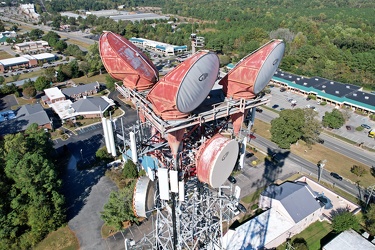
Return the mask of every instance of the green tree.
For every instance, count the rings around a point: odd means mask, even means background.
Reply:
[[[103,148],[99,148],[96,152],[96,158],[100,159],[98,160],[102,160],[106,161],[113,158],[112,157],[110,154],[108,154],[106,147],[101,147]]]
[[[79,64],[79,68],[86,76],[87,77],[88,77],[88,73],[90,69],[90,65],[86,62],[84,61]]]
[[[111,91],[115,90],[115,84],[116,80],[111,77],[110,75],[106,75],[105,79],[106,81],[106,85],[107,89]]]
[[[303,117],[303,112],[299,109],[297,110],[283,110],[278,118],[273,119],[271,122],[271,140],[276,143],[280,147],[286,149],[290,149],[290,145],[298,141],[302,137],[301,129],[303,126],[303,120],[299,118]]]
[[[39,29],[34,29],[30,31],[29,35],[31,39],[36,40],[40,39],[44,34],[44,31]]]
[[[9,246],[4,249],[30,249],[46,236],[50,232],[57,229],[64,221],[64,208],[63,210],[64,199],[62,195],[57,192],[60,188],[61,182],[57,177],[57,172],[52,161],[52,142],[49,133],[45,133],[43,129],[38,128],[38,124],[34,123],[28,127],[24,133],[6,135],[3,142],[0,146],[1,161],[3,161],[0,180],[5,187],[1,185],[0,192],[11,190],[2,201],[0,208],[0,219],[2,223],[0,230],[0,247]]]
[[[301,129],[302,135],[301,139],[307,143],[307,145],[310,145],[315,143],[318,139],[318,137],[322,130],[322,125],[320,121],[318,119],[318,113],[315,111],[311,109],[304,109],[304,125]]]
[[[5,80],[6,79],[2,76],[0,76],[0,85],[4,84]]]
[[[50,83],[47,79],[46,76],[39,76],[36,80],[34,85],[36,89],[36,90],[40,91],[44,91],[43,90],[50,87]]]
[[[367,174],[367,172],[366,168],[360,165],[353,165],[351,169],[351,172],[360,177],[361,177],[366,174]]]
[[[129,221],[138,223],[138,218],[134,214],[132,207],[132,199],[134,187],[134,183],[117,192],[111,192],[108,202],[104,205],[104,209],[101,213],[101,219],[107,224],[119,230],[122,228],[122,222]]]
[[[124,167],[122,171],[124,177],[128,179],[133,179],[138,177],[138,171],[136,166],[133,161],[128,159],[124,165]]]
[[[365,221],[366,227],[369,231],[371,235],[375,235],[375,204],[370,204],[369,208],[368,208],[366,213],[365,214]]]
[[[36,95],[36,90],[34,86],[30,86],[30,87],[23,88],[23,91],[22,92],[25,97],[35,97]]]
[[[340,212],[333,216],[332,223],[332,227],[335,232],[338,233],[342,232],[349,229],[359,230],[359,223],[357,217],[350,212],[348,211],[342,211],[344,212]]]
[[[55,43],[54,48],[55,49],[60,52],[63,52],[67,47],[67,43],[65,41],[59,40],[59,41]]]
[[[43,75],[48,82],[54,82],[55,78],[55,69],[51,67],[50,68],[46,68],[43,73]]]
[[[104,68],[99,52],[98,42],[89,47],[88,51],[85,57],[87,62],[90,66],[90,72],[96,72],[100,71]]]
[[[345,120],[343,114],[337,109],[333,109],[333,111],[331,112],[325,112],[325,114],[322,120],[322,123],[324,127],[328,127],[330,128],[337,129],[343,126],[345,122]]]

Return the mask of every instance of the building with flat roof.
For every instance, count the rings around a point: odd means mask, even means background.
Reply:
[[[21,11],[31,18],[33,19],[37,19],[41,16],[39,14],[35,12],[35,8],[34,4],[30,4],[32,3],[28,4],[20,4],[19,9],[20,7]]]
[[[32,41],[28,42],[18,43],[14,45],[14,49],[18,52],[27,53],[33,51],[50,49],[48,42],[41,40],[37,41]]]
[[[66,98],[65,96],[59,88],[55,87],[47,89],[44,90],[45,94],[46,95],[42,97],[42,100],[44,104],[48,105],[65,100],[66,100]]]
[[[306,96],[311,95],[315,96],[317,100],[327,102],[327,103],[336,107],[348,108],[354,110],[358,110],[370,114],[375,114],[375,94],[364,92],[362,91],[362,87],[350,84],[337,82],[319,77],[311,77],[311,78],[300,76],[285,72],[281,70],[277,70],[271,80],[271,82],[283,87],[292,92],[304,95]]]
[[[172,45],[164,43],[146,39],[142,38],[137,38],[133,37],[128,40],[138,47],[141,47],[149,49],[162,53],[166,55],[174,55],[179,53],[183,53],[187,51],[187,45],[178,46],[176,45]]]
[[[375,250],[375,245],[373,244],[369,241],[353,230],[349,229],[341,233],[324,246],[323,246],[322,250],[349,250],[358,249]]]
[[[25,68],[31,67],[35,67],[37,66],[39,62],[48,62],[56,60],[56,56],[54,54],[48,53],[42,53],[40,54],[30,55],[26,54],[19,57],[16,57],[0,60],[0,72],[4,72],[10,69]]]

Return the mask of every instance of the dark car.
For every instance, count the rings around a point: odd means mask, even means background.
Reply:
[[[288,89],[285,88],[280,88],[280,92],[284,92]]]
[[[275,109],[279,107],[280,106],[276,104],[271,107],[274,109]]]
[[[263,111],[264,110],[258,107],[256,108],[256,112],[262,113]]]
[[[320,138],[318,138],[317,141],[318,143],[323,144],[324,144],[324,140]]]
[[[341,181],[344,179],[338,174],[334,172],[331,172],[330,175],[335,178]]]
[[[245,213],[247,212],[247,210],[243,204],[239,203],[237,206],[237,208],[240,212]]]
[[[229,182],[233,184],[236,184],[237,181],[236,180],[233,176],[229,176],[228,179]]]
[[[346,128],[347,130],[351,130],[351,126],[347,125]]]
[[[256,136],[254,134],[250,134],[247,136],[251,139],[256,139]]]
[[[371,129],[371,127],[369,125],[365,124],[361,124],[361,128],[362,127],[366,129]]]

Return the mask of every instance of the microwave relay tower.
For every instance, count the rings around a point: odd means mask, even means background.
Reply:
[[[256,106],[267,104],[269,100],[257,96],[266,87],[284,55],[285,43],[280,40],[272,40],[244,58],[222,78],[218,79],[219,71],[219,59],[215,53],[208,51],[198,51],[160,79],[155,64],[133,44],[121,36],[107,31],[101,35],[99,42],[100,55],[107,72],[114,78],[122,82],[116,83],[116,90],[137,109],[138,119],[129,133],[123,133],[123,139],[127,142],[122,151],[123,157],[132,160],[140,169],[144,169],[147,174],[138,179],[134,188],[133,203],[133,211],[137,217],[146,218],[152,230],[146,233],[142,239],[137,239],[137,244],[129,244],[129,240],[125,240],[125,249],[222,249],[227,247],[223,244],[224,230],[235,216],[247,210],[239,203],[240,187],[226,181],[236,166],[242,167],[248,136],[242,137],[242,125],[249,112],[254,120]],[[195,36],[197,47],[201,45]]]

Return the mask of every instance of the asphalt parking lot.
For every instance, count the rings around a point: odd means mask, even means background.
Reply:
[[[320,121],[326,112],[331,112],[335,107],[328,104],[324,106],[320,105],[317,101],[313,100],[306,100],[306,97],[300,94],[295,93],[287,91],[283,92],[280,92],[280,88],[275,86],[276,87],[271,88],[270,102],[266,105],[271,108],[276,104],[279,106],[273,110],[280,111],[283,109],[305,108],[309,105],[316,108]],[[348,112],[350,116],[349,120],[345,123],[343,127],[336,129],[330,131],[338,135],[346,138],[355,142],[359,144],[363,142],[363,144],[367,147],[375,149],[375,142],[374,138],[368,137],[368,129],[361,131],[354,130],[362,124],[368,124],[370,127],[375,128],[375,122],[370,120],[368,116],[364,116],[357,114],[350,110]],[[296,106],[292,107],[288,99],[294,99],[296,102]],[[347,125],[351,127],[351,130],[347,130],[346,127]],[[339,109],[340,111],[344,111],[343,109]]]

